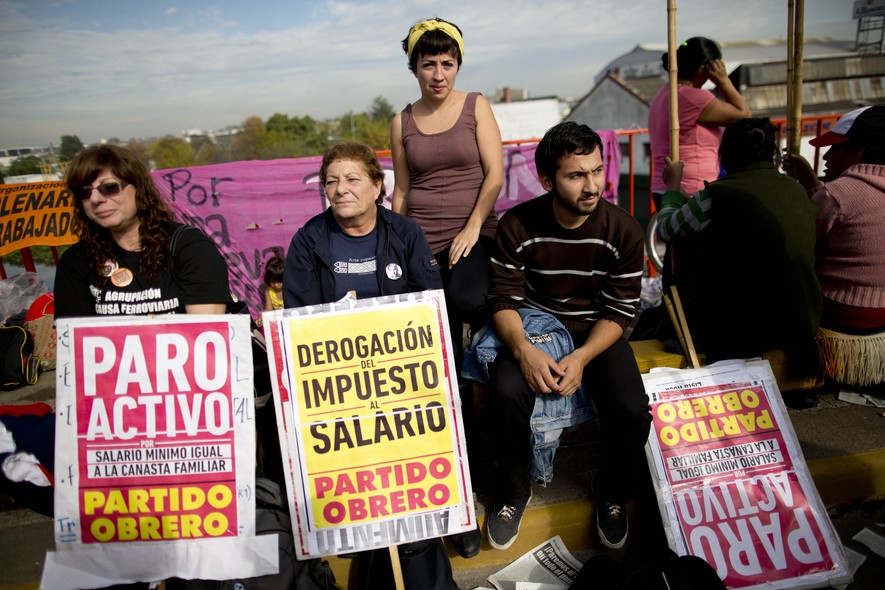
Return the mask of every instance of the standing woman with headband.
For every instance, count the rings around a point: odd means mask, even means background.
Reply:
[[[459,374],[463,352],[463,323],[478,326],[485,322],[484,310],[490,279],[490,263],[497,221],[493,208],[503,184],[503,153],[500,132],[488,101],[480,93],[456,91],[454,87],[464,54],[463,35],[457,26],[438,17],[416,23],[402,42],[410,70],[418,81],[421,97],[393,118],[391,126],[391,145],[395,176],[392,210],[414,219],[422,229],[441,272],[456,365]],[[451,541],[459,555],[471,558],[480,551],[481,536],[479,529],[452,536]],[[469,447],[473,431],[472,410],[464,412]],[[473,406],[470,390],[465,392],[465,407]]]
[[[391,129],[391,145],[395,175],[392,209],[396,212],[412,217],[422,229],[441,269],[457,363],[460,368],[462,323],[477,324],[483,322],[482,312],[489,284],[489,262],[494,243],[496,224],[494,205],[503,184],[503,158],[500,132],[488,101],[480,93],[456,91],[454,87],[464,53],[461,31],[457,26],[436,17],[415,24],[401,44],[408,57],[408,66],[418,81],[421,97],[393,118]]]

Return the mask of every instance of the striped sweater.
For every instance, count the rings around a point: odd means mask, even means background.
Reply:
[[[643,231],[639,223],[624,210],[603,200],[599,201],[598,207],[579,228],[572,230],[561,227],[554,218],[552,204],[553,196],[549,193],[512,208],[500,220],[497,233],[498,250],[492,259],[492,282],[490,288],[490,301],[493,311],[530,307],[551,313],[571,331],[586,330],[598,319],[608,319],[626,329],[635,317],[639,306],[642,273],[644,269]]]

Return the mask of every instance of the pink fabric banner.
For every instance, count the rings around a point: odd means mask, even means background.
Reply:
[[[326,199],[319,185],[320,155],[306,158],[235,162],[213,165],[153,171],[153,178],[176,212],[184,222],[197,226],[213,239],[227,260],[232,290],[239,299],[247,302],[254,317],[264,308],[263,283],[264,263],[272,256],[275,246],[285,253],[294,233],[308,220],[325,209]],[[499,216],[514,205],[545,193],[537,177],[534,162],[535,144],[504,147],[504,184],[495,207]],[[600,131],[605,157],[606,190],[603,197],[617,204],[620,155],[616,132]],[[378,158],[385,171],[386,206],[390,206],[394,177],[391,158]]]

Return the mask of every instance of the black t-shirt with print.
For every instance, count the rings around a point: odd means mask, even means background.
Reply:
[[[189,228],[179,232],[175,248],[174,279],[168,261],[153,280],[139,271],[140,252],[127,252],[115,245],[109,257],[109,262],[119,268],[131,270],[132,280],[128,285],[116,286],[108,278],[100,288],[95,286],[97,277],[90,267],[80,244],[76,244],[63,253],[59,261],[54,286],[56,317],[72,317],[102,315],[141,315],[185,312],[185,304],[227,303],[230,298],[227,267],[224,259],[211,239],[196,228]]]

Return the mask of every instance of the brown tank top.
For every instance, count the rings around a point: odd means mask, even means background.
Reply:
[[[476,135],[475,103],[479,93],[468,93],[457,122],[448,130],[434,134],[425,134],[418,129],[413,118],[411,103],[402,112],[402,140],[410,175],[410,185],[407,197],[408,209],[407,214],[420,225],[434,254],[449,247],[454,236],[463,229],[475,205],[484,177]],[[481,234],[494,238],[497,219],[493,210],[481,228]]]

